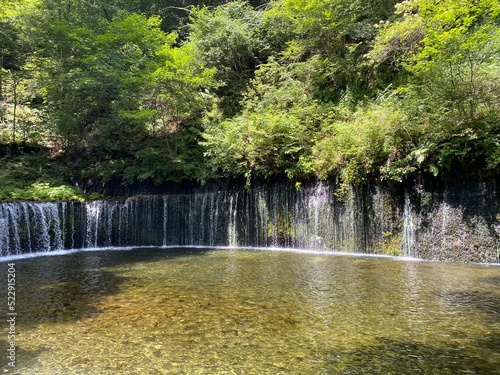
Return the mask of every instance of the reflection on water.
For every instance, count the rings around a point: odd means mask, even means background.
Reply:
[[[17,368],[7,373],[32,375],[111,374],[443,374],[500,374],[500,268],[473,265],[399,261],[390,259],[241,250],[150,249],[126,251],[82,252],[64,256],[17,260]],[[6,349],[7,324],[3,324],[3,335]]]

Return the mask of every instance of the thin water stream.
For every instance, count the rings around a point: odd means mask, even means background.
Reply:
[[[125,251],[83,251],[65,255],[15,260],[17,280],[17,356],[15,370],[6,366],[7,359],[2,355],[2,365],[8,374],[36,375],[111,374],[302,374],[500,374],[500,267],[446,263],[422,262],[358,256],[271,251],[176,248],[144,248]],[[7,325],[4,321],[2,335],[7,349]],[[2,262],[0,268],[5,276],[8,262]]]

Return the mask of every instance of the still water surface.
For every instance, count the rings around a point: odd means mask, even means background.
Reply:
[[[79,252],[69,255],[16,260],[17,335],[16,370],[4,366],[5,373],[30,375],[115,374],[347,374],[500,374],[500,267],[396,260],[392,259],[265,251],[216,249],[150,249]],[[4,321],[2,337],[7,349],[7,325]],[[7,275],[7,262],[0,263],[2,274]],[[6,365],[6,356],[2,354],[2,365]]]

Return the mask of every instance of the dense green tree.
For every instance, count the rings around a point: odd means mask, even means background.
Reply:
[[[170,34],[168,42],[157,53],[163,64],[156,69],[153,75],[155,92],[154,103],[157,108],[159,116],[158,120],[163,127],[167,128],[173,124],[177,124],[186,119],[200,116],[211,107],[215,99],[209,89],[215,88],[218,84],[214,77],[215,68],[207,68],[197,57],[193,43],[189,42],[175,48],[176,34]]]
[[[393,22],[381,25],[381,31],[372,54],[376,61],[383,63],[389,62],[393,69],[407,71],[407,81],[396,90],[405,98],[406,109],[415,118],[418,126],[425,129],[425,133],[416,147],[421,158],[427,158],[427,168],[436,175],[440,169],[450,170],[454,162],[467,163],[489,158],[492,167],[497,165],[499,124],[498,107],[500,100],[500,3],[488,0],[455,2],[448,0],[437,2],[426,0],[414,0],[401,3],[398,7],[398,18]]]
[[[281,46],[282,54],[285,61],[302,61],[312,56],[319,56],[322,60],[321,76],[317,80],[318,91],[323,99],[328,99],[338,100],[342,93],[349,91],[361,98],[370,89],[375,85],[371,67],[366,63],[365,54],[369,51],[370,43],[376,35],[376,23],[391,16],[394,10],[395,0],[380,0],[374,1],[354,0],[315,0],[311,1],[291,0],[276,0],[271,3],[271,7],[266,13],[266,21],[269,25],[270,39],[276,39],[286,46]],[[275,51],[280,46],[274,46]]]
[[[205,167],[202,151],[198,144],[201,139],[201,118],[216,105],[216,97],[211,93],[211,89],[217,86],[217,82],[214,78],[215,69],[205,67],[196,57],[192,43],[186,43],[179,47],[175,47],[177,35],[173,33],[168,36],[166,44],[157,53],[162,63],[151,76],[151,91],[147,94],[145,103],[146,107],[153,115],[149,122],[148,130],[149,136],[143,143],[137,144],[130,149],[135,159],[129,162],[123,173],[126,181],[131,182],[137,179],[141,181],[150,179],[159,184],[166,180],[176,180],[189,179],[203,181],[209,177]]]
[[[56,34],[64,33],[64,38],[57,39],[56,55],[45,59],[47,72],[44,82],[47,101],[52,119],[56,126],[59,134],[63,136],[67,147],[96,147],[102,151],[123,153],[143,129],[151,113],[143,108],[141,101],[144,92],[150,88],[150,76],[158,66],[157,50],[164,44],[165,35],[158,27],[160,21],[156,18],[149,18],[136,14],[116,18],[108,24],[106,30],[100,33],[88,28],[75,26],[65,23],[59,25]]]
[[[37,122],[35,111],[30,106],[34,93],[32,82],[34,70],[32,59],[34,44],[32,38],[27,32],[29,26],[22,17],[23,10],[33,10],[36,3],[29,0],[14,3],[5,2],[1,5],[0,16],[0,139],[7,141],[11,144],[11,152],[15,154],[19,142],[35,141],[40,139],[34,136],[36,132],[32,125]]]
[[[193,8],[190,18],[189,31],[189,40],[196,52],[196,57],[207,66],[216,68],[215,78],[221,82],[217,93],[221,101],[220,105],[227,115],[234,115],[240,108],[239,103],[242,97],[241,95],[259,63],[264,63],[267,55],[267,44],[260,31],[262,25],[264,12],[260,10],[256,10],[242,1],[235,1],[214,9],[206,7]]]
[[[61,175],[68,180],[120,180],[124,183],[193,180],[203,181],[216,176],[264,177],[283,174],[291,179],[337,177],[343,188],[371,177],[401,181],[413,174],[488,168],[500,172],[500,6],[498,0],[405,0],[314,0],[230,1],[176,0],[172,2],[135,0],[27,0],[13,1],[0,0],[0,153],[9,157],[0,175],[23,180],[1,191],[2,197],[26,197],[19,189],[28,189],[29,194],[50,191],[61,184]],[[20,173],[27,160],[41,166],[38,173]],[[47,151],[36,154],[13,156],[8,150],[22,150],[26,152]]]
[[[311,148],[315,138],[315,133],[320,127],[319,123],[325,109],[313,98],[314,86],[310,78],[315,75],[316,61],[310,60],[306,63],[300,63],[284,66],[272,58],[269,63],[261,65],[245,94],[244,107],[242,113],[230,119],[222,120],[222,114],[213,113],[207,119],[204,145],[207,149],[206,154],[224,173],[244,175],[249,179],[253,174],[259,176],[269,176],[275,174],[285,174],[290,178],[298,178],[310,175],[313,171]]]

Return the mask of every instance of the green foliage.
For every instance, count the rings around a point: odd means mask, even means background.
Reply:
[[[287,61],[303,60],[311,56],[319,55],[329,62],[329,71],[324,77],[326,82],[319,87],[324,91],[329,86],[333,86],[333,90],[344,90],[349,86],[373,85],[371,72],[364,62],[364,55],[368,52],[369,42],[376,36],[376,29],[374,24],[389,17],[393,13],[394,0],[380,0],[375,3],[362,0],[315,0],[311,1],[291,0],[275,0],[266,15],[267,22],[272,25],[277,23],[281,28],[272,30],[270,36],[287,44],[281,56]]]
[[[66,185],[52,186],[48,183],[35,183],[24,189],[16,189],[11,192],[10,198],[18,200],[52,201],[69,200],[73,200],[84,201],[84,194],[78,189],[74,187]]]
[[[413,74],[413,81],[421,87],[420,95],[422,100],[426,100],[430,103],[437,101],[439,107],[451,109],[445,116],[455,115],[452,121],[463,120],[469,122],[482,115],[484,110],[491,108],[492,103],[498,103],[498,81],[500,46],[499,4],[488,0],[457,2],[449,0],[437,3],[425,0],[401,2],[398,13],[401,18],[393,23],[386,23],[377,39],[372,55],[376,61],[389,61],[406,69]]]
[[[339,176],[344,190],[350,185],[363,181],[366,177],[376,175],[382,169],[383,176],[399,180],[405,175],[413,171],[410,164],[402,169],[398,162],[408,151],[413,146],[417,133],[411,126],[404,112],[393,102],[388,100],[379,104],[375,103],[358,109],[347,117],[337,119],[324,123],[321,136],[314,148],[315,161],[319,178],[325,178],[332,175]]]
[[[40,56],[47,74],[41,77],[50,121],[54,126],[59,143],[68,155],[77,154],[85,162],[75,163],[75,169],[80,169],[80,178],[97,179],[108,181],[117,177],[128,183],[136,179],[143,180],[150,178],[159,183],[167,179],[178,180],[196,175],[190,169],[179,165],[179,161],[186,160],[185,166],[190,165],[190,152],[182,149],[195,147],[199,129],[196,125],[184,126],[207,111],[215,100],[209,90],[217,85],[213,77],[215,69],[205,67],[196,57],[192,42],[177,46],[177,39],[174,33],[167,35],[160,30],[160,19],[127,12],[117,12],[112,20],[102,23],[93,23],[83,26],[72,24],[65,19],[49,22],[48,32],[42,35],[56,40],[56,50],[41,51]],[[189,138],[188,142],[178,140]],[[187,168],[192,172],[183,173]]]
[[[76,200],[81,201],[85,199],[85,194],[80,190],[64,182],[61,178],[61,167],[54,164],[47,155],[43,153],[26,155],[12,159],[3,159],[0,171],[0,179],[2,183],[0,187],[0,200],[14,200],[18,199],[27,200],[41,200],[45,201],[66,200]]]
[[[405,98],[406,111],[426,129],[420,144],[412,153],[426,162],[418,166],[436,175],[442,170],[450,171],[454,163],[462,164],[485,159],[490,160],[490,167],[495,168],[494,155],[496,147],[494,142],[500,129],[498,112],[500,100],[500,6],[498,2],[489,0],[456,2],[449,0],[436,3],[428,0],[415,0],[401,3],[398,8],[399,19],[391,23],[383,24],[371,56],[378,62],[388,62],[408,72],[408,84],[397,89]]]
[[[493,21],[500,14],[500,4],[489,1],[471,2],[459,5],[455,2],[448,1],[438,6],[423,2],[420,11],[425,15],[424,24],[424,38],[422,42],[422,47],[409,63],[408,68],[425,86],[434,100],[438,100],[456,112],[456,117],[469,122],[480,116],[483,108],[498,100],[500,72],[500,25],[491,22],[483,23],[485,19]]]
[[[208,90],[217,86],[217,82],[214,78],[215,68],[207,68],[196,57],[196,50],[192,42],[186,43],[179,47],[174,47],[177,38],[176,34],[169,34],[167,43],[158,52],[159,57],[164,61],[163,65],[157,68],[152,77],[154,81],[154,88],[156,95],[154,99],[160,125],[167,126],[173,122],[175,123],[200,115],[211,107],[216,98]]]
[[[203,143],[207,149],[206,154],[212,161],[216,169],[220,168],[222,172],[250,177],[253,174],[264,176],[275,174],[286,174],[290,179],[310,175],[313,170],[311,152],[315,131],[319,126],[319,122],[323,108],[312,99],[312,88],[308,79],[310,75],[309,67],[302,64],[285,67],[272,59],[268,64],[261,65],[245,96],[243,113],[228,120],[220,121],[220,116],[214,115],[215,120],[207,124]]]
[[[383,238],[382,243],[378,246],[381,250],[381,254],[392,256],[402,256],[402,243],[403,237],[402,233],[397,233],[393,234],[392,232],[382,232]]]
[[[71,199],[79,194],[63,187],[76,180],[131,183],[139,181],[161,182],[188,179],[203,182],[213,177],[227,176],[262,177],[284,175],[298,183],[305,177],[338,178],[342,191],[369,178],[401,181],[416,173],[440,174],[483,167],[500,173],[500,6],[497,0],[406,0],[378,0],[369,2],[361,0],[274,0],[261,7],[267,1],[172,1],[166,6],[162,1],[116,0],[104,2],[40,0],[0,1],[0,139],[3,155],[11,155],[0,169],[0,196],[7,198]],[[49,150],[52,157],[28,154],[30,150]]]
[[[341,53],[347,50],[344,39],[349,29],[353,24],[357,15],[357,11],[353,11],[360,2],[339,0],[335,1],[327,0],[315,0],[306,2],[299,0],[280,0],[272,3],[272,8],[267,12],[266,16],[272,19],[282,19],[287,22],[281,25],[287,25],[289,33],[295,37],[288,42],[288,49],[285,54],[291,57],[306,53],[320,53],[327,55]]]
[[[51,118],[67,147],[79,147],[82,143],[88,147],[123,152],[129,147],[133,137],[143,129],[150,116],[149,112],[142,107],[141,97],[150,87],[149,75],[157,68],[157,52],[164,42],[165,36],[158,27],[160,21],[156,18],[149,18],[136,14],[120,17],[108,24],[104,32],[98,33],[90,29],[62,23],[74,53],[66,56],[69,51],[63,50],[60,58],[50,60],[49,74],[44,81],[46,98],[50,111]]]
[[[137,180],[142,181],[150,180],[158,185],[167,180],[172,181],[179,182],[185,179],[196,180],[202,182],[208,180],[209,174],[205,165],[202,150],[197,144],[200,131],[197,126],[186,126],[186,129],[172,133],[169,137],[161,138],[149,141],[139,147],[134,153],[134,158],[127,161],[123,171],[123,178],[126,183],[131,183]]]
[[[86,200],[102,200],[107,198],[109,198],[104,195],[100,193],[95,192],[86,196]]]
[[[234,114],[239,108],[238,103],[245,88],[256,66],[266,58],[266,43],[261,32],[264,12],[253,8],[242,1],[235,1],[213,9],[207,7],[193,8],[191,12],[188,38],[196,53],[196,58],[208,67],[216,69],[215,78],[220,81],[220,86],[217,92],[221,100],[221,106],[228,115]]]

